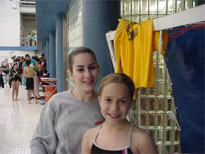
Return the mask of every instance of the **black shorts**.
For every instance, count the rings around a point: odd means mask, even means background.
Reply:
[[[2,71],[6,74],[9,74],[9,71]]]
[[[26,89],[29,90],[33,90],[34,88],[34,79],[32,78],[26,78]]]

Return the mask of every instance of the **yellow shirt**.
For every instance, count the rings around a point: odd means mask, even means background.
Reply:
[[[143,22],[138,24],[133,22],[128,21],[124,19],[119,19],[119,24],[116,30],[114,38],[114,47],[115,53],[116,67],[115,72],[122,72],[126,74],[130,77],[131,77],[135,84],[135,88],[144,87],[152,87],[154,84],[154,74],[153,55],[153,51],[159,47],[159,32],[154,32],[153,29],[153,24],[152,19]],[[163,38],[163,46],[166,47],[166,39]],[[163,33],[163,36],[167,36],[168,37],[167,33]],[[161,52],[164,52],[163,48]]]

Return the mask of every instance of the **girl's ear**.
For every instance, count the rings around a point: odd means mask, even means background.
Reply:
[[[101,97],[102,96],[98,96],[98,97],[100,108],[102,108]]]
[[[74,80],[73,74],[68,68],[67,72],[68,76],[73,80]]]
[[[101,103],[101,99],[100,101],[101,97],[99,95],[98,98],[99,103]]]

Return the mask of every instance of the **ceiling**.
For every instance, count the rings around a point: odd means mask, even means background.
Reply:
[[[42,49],[45,43],[48,38],[49,34],[50,31],[55,30],[56,24],[57,15],[66,11],[67,6],[69,2],[69,0],[36,0],[36,16],[37,32],[38,48],[41,49]]]

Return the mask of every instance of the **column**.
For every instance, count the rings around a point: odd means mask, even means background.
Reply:
[[[50,41],[46,40],[46,55],[45,53],[46,59],[46,64],[48,73],[50,73],[49,62],[49,42]]]
[[[117,27],[118,23],[118,19],[120,16],[120,0],[111,1],[99,0],[92,1],[88,0],[83,0],[82,3],[83,11],[82,16],[83,14],[83,45],[88,47],[91,48],[95,52],[100,68],[99,80],[104,76],[114,71],[113,68],[109,50],[108,47],[105,34],[106,33],[111,30],[115,30]]]
[[[55,51],[55,31],[51,31],[49,34],[49,64],[50,76],[51,78],[55,78],[56,76],[56,66]]]
[[[64,91],[64,82],[65,84],[64,77],[64,67],[63,62],[64,64],[63,43],[63,14],[58,14],[57,18],[56,29],[56,70],[57,86],[57,92],[61,92]]]

